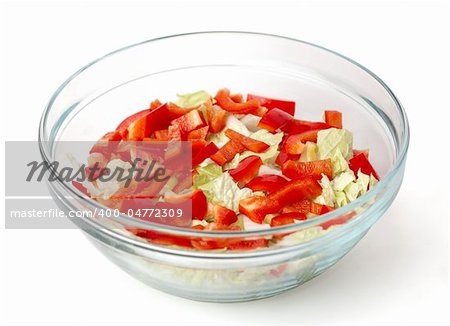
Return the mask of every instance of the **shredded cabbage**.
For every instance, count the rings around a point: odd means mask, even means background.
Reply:
[[[207,183],[198,186],[199,189],[203,190],[207,198],[213,203],[218,204],[235,211],[238,212],[239,202],[242,199],[252,196],[253,192],[249,188],[244,188],[240,189],[228,172],[223,172],[220,176],[216,177]]]
[[[352,154],[352,146],[353,138],[352,133],[344,129],[329,128],[331,129],[319,130],[318,135],[317,143],[319,154],[320,159],[324,159],[331,158],[335,155],[337,150],[339,150],[345,159],[349,159]]]
[[[184,108],[189,108],[198,106],[202,104],[208,100],[212,96],[203,90],[201,90],[193,93],[181,94],[177,94],[178,99],[174,102],[177,105]]]

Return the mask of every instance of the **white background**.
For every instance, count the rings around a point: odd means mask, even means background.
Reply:
[[[1,300],[0,319],[8,324],[54,325],[102,323],[106,325],[142,323],[157,325],[175,323],[179,325],[298,324],[310,325],[333,324],[354,325],[377,324],[425,324],[443,325],[449,323],[448,246],[449,190],[449,64],[449,4],[435,2],[327,3],[273,2],[192,3],[22,3],[18,2],[4,3],[0,6],[1,104],[2,140],[36,140],[39,117],[51,94],[67,76],[96,57],[129,44],[155,37],[183,32],[207,30],[248,30],[284,35],[316,43],[347,55],[375,72],[392,88],[408,112],[412,133],[404,185],[392,207],[350,254],[328,272],[295,290],[266,300],[239,304],[211,304],[194,302],[167,295],[147,287],[122,272],[92,247],[78,230],[0,230]]]

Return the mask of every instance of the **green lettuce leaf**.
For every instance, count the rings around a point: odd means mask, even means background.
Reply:
[[[344,157],[339,149],[336,149],[333,154],[331,158],[331,162],[333,174],[334,177],[341,173],[350,171],[349,166],[347,161]]]
[[[324,159],[333,158],[337,151],[339,150],[343,157],[348,160],[352,154],[352,146],[353,138],[352,133],[344,129],[329,128],[331,129],[320,130],[318,133],[317,145],[320,159]]]
[[[214,179],[220,176],[223,172],[221,167],[215,163],[211,163],[203,167],[201,166],[200,166],[196,168],[198,175],[195,175],[193,179],[193,184],[194,188],[199,188],[200,186],[208,183]]]
[[[181,94],[177,94],[178,99],[174,102],[177,105],[181,107],[186,108],[195,107],[200,105],[207,101],[211,96],[210,94],[203,90],[201,90],[193,93]]]
[[[344,191],[345,187],[347,186],[351,183],[356,179],[352,171],[348,172],[344,172],[336,176],[331,183],[332,183],[332,187],[334,191]]]
[[[226,172],[204,184],[198,186],[199,189],[203,190],[207,198],[213,203],[221,205],[237,212],[238,212],[239,200],[252,196],[253,192],[249,188],[244,188],[240,189],[230,175]]]

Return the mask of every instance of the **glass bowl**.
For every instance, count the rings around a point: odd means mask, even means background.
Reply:
[[[115,51],[85,66],[64,82],[52,97],[42,117],[39,133],[41,155],[45,161],[52,161],[65,154],[57,145],[57,141],[95,141],[106,132],[114,129],[123,118],[148,106],[149,102],[155,98],[165,101],[173,99],[176,93],[185,93],[203,89],[213,93],[219,88],[228,87],[234,92],[251,93],[297,101],[296,116],[306,120],[320,120],[323,109],[339,109],[343,114],[345,127],[354,133],[354,149],[370,149],[371,160],[382,179],[371,191],[344,207],[318,217],[295,224],[269,229],[239,232],[202,232],[201,237],[251,240],[261,238],[267,239],[290,233],[280,244],[263,249],[240,251],[202,251],[148,242],[129,233],[118,223],[99,218],[80,218],[74,221],[101,252],[131,275],[153,287],[175,295],[200,301],[230,302],[260,299],[294,288],[322,273],[344,256],[366,233],[388,208],[398,193],[403,177],[409,138],[408,122],[404,111],[394,94],[377,76],[357,63],[337,53],[309,43],[273,35],[239,32],[207,32],[171,36],[147,41]],[[65,210],[95,210],[101,205],[82,195],[74,188],[64,182],[51,182],[49,188],[58,206]],[[163,234],[176,235],[198,239],[200,232],[154,224],[154,230]],[[321,226],[325,221],[347,221],[324,230]]]

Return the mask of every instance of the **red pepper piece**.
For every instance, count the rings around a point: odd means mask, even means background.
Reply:
[[[177,125],[170,125],[168,128],[168,140],[171,141],[181,141],[182,139],[182,134],[179,126]]]
[[[201,139],[194,139],[190,141],[191,143],[191,145],[192,157],[196,157],[200,152],[204,150],[207,144],[207,143],[205,140]]]
[[[271,224],[270,222],[271,227],[281,226],[283,225],[290,224],[294,223],[294,220],[306,220],[306,216],[305,213],[297,212],[292,212],[288,213],[284,213],[276,216],[271,219]]]
[[[168,129],[161,129],[163,130],[159,130],[155,131],[155,138],[160,141],[165,141],[169,140],[169,133]]]
[[[238,220],[235,212],[225,207],[219,205],[215,205],[213,209],[214,221],[216,224],[221,225],[229,225],[236,222]]]
[[[231,161],[237,153],[242,153],[246,148],[239,142],[232,140],[230,140],[221,148],[214,154],[209,157],[216,163],[221,166],[226,163]]]
[[[267,239],[260,238],[262,239],[257,239],[243,240],[236,242],[232,241],[234,242],[229,243],[228,248],[228,249],[233,250],[253,250],[258,248],[267,247],[269,243]]]
[[[215,154],[219,149],[218,148],[215,144],[211,142],[207,145],[206,146],[203,150],[199,152],[194,156],[193,155],[192,166],[194,167],[198,165],[208,158]]]
[[[157,99],[156,99],[150,103],[149,110],[151,111],[157,108],[163,104]]]
[[[319,204],[311,201],[310,206],[310,212],[317,215],[322,215],[334,210],[334,207],[333,207],[326,205]]]
[[[358,150],[354,149],[353,152],[353,156],[357,156],[357,155],[362,153],[363,154],[365,155],[368,160],[369,156],[369,151],[368,149],[362,150]]]
[[[242,160],[235,169],[229,170],[229,174],[234,180],[238,182],[247,183],[254,178],[257,173],[258,173],[259,169],[263,163],[260,157],[255,155],[252,155]]]
[[[271,212],[271,207],[273,210],[273,206],[277,205],[277,203],[273,203],[265,196],[253,196],[240,200],[239,205],[239,212],[245,215],[250,218],[253,222],[261,224],[264,220],[265,216]]]
[[[203,121],[202,114],[197,110],[192,110],[180,117],[172,121],[171,124],[180,128],[182,134],[187,134],[192,131],[201,127],[205,126],[205,122]]]
[[[295,212],[303,213],[305,214],[310,212],[311,210],[311,202],[312,201],[304,199],[306,200],[301,200],[290,205],[286,206],[282,209],[282,213],[286,213]]]
[[[233,140],[240,143],[241,144],[247,149],[254,152],[259,153],[266,151],[270,146],[267,144],[261,141],[256,140],[249,137],[247,137],[231,129],[227,129],[225,132],[225,135],[232,140]]]
[[[192,194],[192,219],[203,220],[206,216],[208,208],[208,204],[207,199],[202,190],[195,190]]]
[[[280,109],[275,108],[273,109],[268,111],[261,119],[258,124],[258,127],[265,129],[271,132],[275,132],[278,129],[286,125],[286,123],[293,119],[294,119],[294,117],[288,113]]]
[[[198,109],[198,105],[197,107],[187,108],[180,107],[174,103],[170,102],[166,104],[168,113],[167,117],[168,116],[170,120],[176,119],[188,113],[193,110]]]
[[[220,107],[225,110],[232,113],[237,113],[241,114],[250,113],[256,110],[260,107],[258,100],[251,100],[243,103],[235,102],[230,96],[230,91],[225,88],[220,90],[219,90],[215,97],[215,99]]]
[[[305,176],[310,176],[318,180],[322,178],[322,173],[326,175],[328,178],[332,178],[332,172],[331,159],[327,159],[325,160],[321,160],[305,162],[295,161],[290,160],[284,163],[282,167],[282,174],[292,179],[301,178]]]
[[[196,139],[200,139],[205,140],[208,132],[209,128],[210,127],[206,126],[192,131],[187,135],[187,139],[189,140]]]
[[[311,130],[321,130],[326,129],[334,127],[323,122],[314,122],[295,119],[291,119],[293,120],[288,121],[284,126],[280,128],[282,131],[288,134],[297,134],[305,132]]]
[[[358,170],[361,170],[361,172],[368,175],[372,174],[377,180],[379,180],[379,176],[371,164],[368,159],[364,154],[365,153],[360,153],[349,160],[349,166],[351,170],[355,173],[355,176],[357,174]]]
[[[301,155],[297,154],[289,154],[285,152],[281,151],[278,155],[275,161],[275,163],[281,166],[287,161],[289,160],[293,160],[295,161],[299,159]]]
[[[305,144],[308,141],[313,142],[317,142],[317,135],[319,130],[310,130],[297,134],[293,134],[286,137],[282,144],[282,150],[289,154],[301,154]]]
[[[345,215],[328,221],[321,224],[319,225],[325,230],[334,225],[338,225],[346,223],[346,222],[352,218],[355,214],[356,213],[352,212]]]
[[[325,123],[339,129],[342,129],[343,125],[342,122],[342,113],[338,111],[327,110],[324,112],[325,118]]]
[[[293,116],[295,115],[295,102],[291,101],[275,99],[260,96],[252,94],[248,94],[247,97],[247,101],[255,99],[259,101],[260,105],[265,107],[269,109],[270,110],[274,109],[278,109],[283,111]]]
[[[289,181],[285,186],[276,191],[275,191],[268,195],[268,199],[273,202],[282,207],[299,201],[303,199],[311,199],[321,195],[322,189],[318,182],[312,177],[305,177],[303,178],[297,179]],[[273,213],[277,211],[277,210],[270,212]]]
[[[226,120],[227,118],[228,112],[224,110],[217,106],[214,106],[210,105],[206,107],[207,116],[208,118],[208,122],[211,132],[215,133],[219,132],[223,130],[226,124]]]
[[[253,191],[264,191],[269,192],[269,193],[279,189],[287,184],[288,181],[283,177],[278,175],[263,175],[255,178],[251,181],[245,185],[245,187],[250,189]]]

